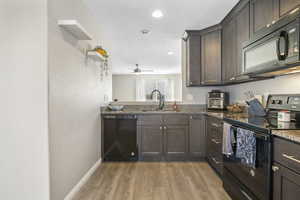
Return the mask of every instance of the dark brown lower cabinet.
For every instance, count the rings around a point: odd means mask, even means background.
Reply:
[[[146,161],[179,161],[200,160],[204,160],[205,156],[205,119],[203,115],[195,115],[191,116],[187,115],[173,114],[175,115],[144,115],[138,117],[138,138],[139,160]]]
[[[300,143],[293,142],[288,140],[277,137],[273,137],[273,154],[274,162],[272,167],[273,173],[273,200],[296,200],[300,199]]]
[[[222,120],[212,117],[207,117],[206,122],[206,135],[207,133],[206,140],[206,146],[207,158],[208,162],[213,169],[220,175],[224,174],[223,173],[223,163],[222,146],[223,124]]]
[[[203,115],[192,115],[190,116],[189,125],[189,159],[192,160],[201,160],[205,159],[206,153],[206,140],[205,121],[205,116]]]
[[[147,125],[138,127],[139,149],[139,154],[140,160],[147,161],[180,161],[187,160],[188,156],[188,125],[175,126],[177,125]]]
[[[162,126],[152,125],[144,125],[146,126],[142,126],[138,127],[139,135],[138,134],[139,142],[139,155],[141,160],[146,160],[159,161],[163,160],[163,155],[164,151],[163,146],[163,131]]]
[[[296,200],[300,199],[300,174],[293,171],[277,163],[276,162],[273,166],[273,200]]]
[[[167,161],[172,161],[185,160],[187,159],[188,147],[188,126],[177,126],[171,125],[173,126],[165,126],[164,129],[164,139],[165,153],[165,157]]]

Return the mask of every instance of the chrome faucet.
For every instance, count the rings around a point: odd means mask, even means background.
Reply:
[[[158,90],[156,89],[152,91],[151,94],[151,99],[153,99],[153,96],[155,92],[157,92],[159,96],[159,105],[158,109],[161,110],[163,110],[165,103],[165,98],[163,94],[162,96],[162,93]]]

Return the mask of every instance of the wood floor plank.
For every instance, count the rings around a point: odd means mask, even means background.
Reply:
[[[81,189],[74,199],[75,200],[209,200],[230,200],[230,198],[224,190],[222,186],[222,182],[209,166],[204,162],[127,162],[113,162],[111,163],[102,163],[86,184]]]

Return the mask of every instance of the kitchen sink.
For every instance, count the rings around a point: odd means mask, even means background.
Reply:
[[[170,109],[167,109],[163,110],[142,110],[142,112],[177,112],[175,111]]]

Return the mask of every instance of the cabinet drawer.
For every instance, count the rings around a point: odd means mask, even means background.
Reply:
[[[188,125],[189,123],[189,116],[187,115],[181,115],[176,114],[172,115],[165,115],[163,116],[163,120],[165,125]]]
[[[300,173],[300,144],[299,144],[282,139],[275,137],[274,140],[274,149],[273,153],[274,161],[275,161],[283,165]]]
[[[221,176],[223,173],[223,159],[221,155],[217,153],[211,152],[210,153],[209,151],[208,156],[207,158],[209,163]]]
[[[162,115],[141,115],[139,116],[138,117],[138,125],[161,125],[163,121],[162,119]]]
[[[212,151],[216,152],[217,153],[222,154],[222,142],[220,142],[220,141],[213,138],[208,138],[211,140],[209,141],[208,142],[210,147]]]
[[[218,130],[222,130],[223,128],[223,123],[222,121],[218,119],[213,117],[209,117],[208,120],[208,125],[212,128]]]

